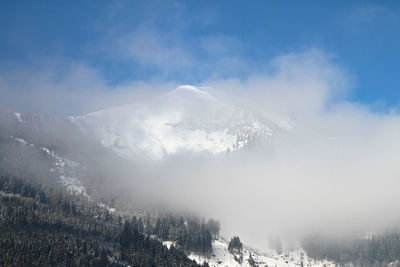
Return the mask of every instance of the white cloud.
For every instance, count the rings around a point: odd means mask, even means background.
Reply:
[[[156,31],[142,28],[137,31],[120,37],[117,42],[123,56],[128,57],[139,62],[140,63],[146,65],[154,65],[165,69],[189,66],[192,64],[193,60],[192,56],[181,46],[177,45],[173,39],[168,42],[167,37],[163,37]]]
[[[209,81],[208,84],[215,88],[229,88],[231,94],[237,98],[242,104],[247,101],[252,101],[251,106],[255,109],[265,110],[267,108],[273,111],[296,117],[321,111],[329,107],[329,103],[342,99],[347,95],[351,82],[351,78],[338,66],[332,63],[332,56],[326,55],[321,50],[313,49],[299,54],[291,54],[280,56],[271,61],[267,72],[254,74],[247,79],[232,79],[216,81]]]
[[[64,60],[47,62],[45,59],[38,64],[24,68],[0,74],[0,107],[22,111],[50,113],[54,114],[71,115],[83,114],[97,110],[134,102],[139,101],[145,97],[170,88],[174,88],[177,84],[165,82],[155,82],[129,81],[125,83],[112,86],[108,84],[99,72],[86,64],[79,62],[72,62]]]
[[[395,225],[400,219],[395,211],[400,201],[398,192],[400,169],[397,163],[400,152],[400,116],[396,114],[376,114],[370,111],[369,107],[347,101],[346,96],[350,82],[348,75],[332,62],[332,57],[316,50],[302,53],[286,55],[276,58],[271,64],[270,72],[243,80],[231,79],[204,83],[220,90],[233,102],[268,116],[271,112],[294,117],[293,128],[260,151],[253,153],[244,152],[228,158],[178,157],[150,171],[146,194],[156,197],[165,203],[201,212],[205,215],[221,219],[224,233],[228,235],[238,234],[248,243],[261,247],[268,245],[268,236],[278,234],[287,240],[300,238],[310,233],[319,232],[330,235],[348,234],[357,235]]]
[[[268,116],[275,113],[293,118],[294,126],[288,134],[282,136],[264,150],[254,154],[245,153],[225,159],[186,157],[173,159],[162,166],[145,171],[145,177],[133,185],[136,189],[141,187],[148,197],[154,197],[172,205],[181,206],[221,220],[225,234],[239,233],[247,243],[264,246],[270,234],[298,237],[315,230],[333,234],[350,233],[360,234],[364,231],[392,225],[400,220],[396,211],[400,198],[398,193],[400,169],[397,162],[400,155],[400,117],[397,113],[385,114],[374,114],[367,106],[349,102],[346,98],[352,78],[339,66],[334,63],[334,57],[315,49],[296,54],[283,55],[268,63],[266,68],[245,79],[207,79],[202,84],[211,86],[229,101]],[[61,67],[3,73],[0,78],[1,104],[19,108],[61,113],[80,113],[120,104],[132,102],[149,94],[154,94],[174,88],[175,84],[160,81],[148,82],[132,82],[117,86],[108,85],[99,72],[82,63],[71,63]]]

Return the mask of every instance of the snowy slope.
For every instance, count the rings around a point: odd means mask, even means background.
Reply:
[[[43,161],[50,163],[50,177],[52,177],[56,180],[53,181],[60,184],[64,187],[72,194],[77,194],[89,197],[86,192],[86,189],[78,178],[77,171],[81,167],[79,163],[68,159],[61,156],[48,148],[41,145],[35,144],[22,138],[12,135],[7,139],[3,139],[3,142],[9,142],[8,145],[13,143],[18,145],[26,150],[20,150],[20,153],[26,153],[28,154],[38,150],[41,152],[41,156],[44,156]],[[19,169],[23,168],[22,166],[30,165],[25,158],[19,157],[14,154],[7,154],[7,152],[2,160],[6,161],[10,159],[12,161],[19,161],[20,166]],[[40,166],[43,167],[44,165]]]
[[[50,184],[60,184],[67,189],[70,193],[82,195],[88,197],[86,190],[78,175],[85,167],[79,162],[70,159],[71,153],[65,153],[75,151],[75,147],[85,142],[84,135],[80,134],[80,129],[67,118],[60,116],[49,115],[30,113],[25,113],[14,111],[6,110],[0,112],[0,149],[2,157],[0,163],[7,167],[8,170],[24,171],[40,180],[45,176]],[[73,141],[78,140],[78,143]]]
[[[277,123],[260,119],[252,113],[245,110],[223,102],[207,91],[193,86],[181,86],[170,92],[145,102],[123,106],[91,113],[77,118],[73,120],[86,131],[93,132],[105,147],[111,148],[124,158],[133,159],[135,155],[146,156],[151,159],[156,160],[181,151],[198,152],[206,151],[215,154],[223,153],[242,148],[254,142],[258,139],[273,136],[275,129],[280,129]]]
[[[60,156],[53,151],[45,147],[39,147],[43,152],[48,155],[52,162],[52,167],[50,171],[54,173],[59,177],[60,181],[65,188],[71,193],[76,194],[80,194],[89,197],[86,192],[86,189],[78,178],[76,172],[76,168],[80,165],[79,163]]]
[[[263,253],[248,248],[244,248],[242,254],[242,260],[240,264],[236,259],[240,258],[239,254],[232,255],[228,250],[228,243],[222,239],[217,239],[213,241],[213,252],[211,258],[206,258],[202,256],[194,254],[189,255],[189,257],[199,263],[203,263],[205,261],[212,267],[216,266],[227,267],[251,266],[248,259],[251,257],[256,265],[257,266],[270,266],[274,267],[289,266],[299,266],[332,267],[336,265],[328,261],[320,261],[309,259],[304,251],[300,250],[294,251],[287,254],[278,254],[273,250]]]
[[[86,189],[77,177],[76,170],[80,164],[76,162],[63,157],[62,157],[53,151],[43,146],[39,146],[39,149],[47,156],[51,163],[52,167],[50,170],[51,173],[55,174],[55,176],[59,178],[59,182],[72,194],[79,194],[83,195],[87,197]],[[28,146],[32,149],[38,147],[34,144],[29,142],[21,138],[13,136],[10,136],[10,139],[13,140],[23,146]]]

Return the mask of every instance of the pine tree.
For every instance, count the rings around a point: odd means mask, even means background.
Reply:
[[[243,245],[241,242],[239,237],[237,236],[233,236],[230,241],[228,246],[228,250],[232,253],[241,253]]]

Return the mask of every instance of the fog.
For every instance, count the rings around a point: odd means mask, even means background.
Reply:
[[[289,242],[299,240],[309,234],[322,233],[329,235],[350,235],[361,236],[368,232],[379,231],[399,224],[400,216],[397,211],[400,201],[400,170],[398,162],[400,155],[400,117],[396,111],[376,112],[374,106],[351,102],[351,88],[356,81],[345,69],[335,63],[334,57],[317,50],[311,50],[305,52],[280,56],[268,63],[267,67],[243,79],[207,79],[200,84],[226,101],[250,110],[264,117],[289,120],[291,128],[254,149],[218,155],[203,153],[198,155],[178,154],[160,161],[135,164],[133,168],[113,169],[113,182],[119,182],[124,191],[138,192],[150,202],[160,202],[179,211],[190,211],[205,217],[212,217],[221,221],[222,234],[228,237],[237,233],[247,244],[267,248],[269,239],[273,236],[278,236]],[[54,89],[49,79],[35,80],[33,73],[24,73],[35,86],[28,88],[31,95],[46,94],[47,90],[53,95],[51,106],[47,106],[45,113],[54,112],[75,114],[126,103],[130,98],[133,102],[174,89],[175,82],[149,82],[133,83],[115,87],[108,85],[96,75],[91,76],[84,89],[71,92],[62,88],[69,88],[70,84],[79,84],[80,78],[66,75]],[[31,98],[28,106],[26,96],[18,99],[10,84],[20,73],[15,73],[7,77],[3,75],[1,93],[8,96],[15,108],[23,107],[37,111],[34,107],[42,105],[41,98]],[[75,103],[72,108],[58,102],[59,97]],[[84,93],[95,85],[95,90]],[[66,108],[61,112],[56,107]]]
[[[230,80],[211,82],[207,84],[220,92],[234,103],[268,116],[283,114],[291,119],[291,129],[261,148],[223,157],[196,157],[189,159],[183,156],[167,162],[158,173],[163,180],[160,184],[160,192],[154,194],[161,195],[163,199],[221,220],[223,232],[229,235],[236,233],[249,243],[265,247],[268,243],[267,236],[280,235],[283,239],[300,238],[312,233],[323,233],[329,235],[342,234],[360,236],[394,226],[400,218],[395,211],[400,200],[398,192],[400,171],[397,161],[400,151],[400,117],[395,113],[373,113],[370,107],[347,101],[349,87],[352,82],[348,76],[318,52],[313,51],[299,55],[288,55],[277,59],[271,64],[272,74],[252,77],[246,80]]]

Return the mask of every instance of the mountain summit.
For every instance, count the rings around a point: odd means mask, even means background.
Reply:
[[[132,159],[139,155],[144,155],[153,160],[160,160],[166,156],[181,152],[209,152],[215,154],[223,153],[243,148],[255,142],[255,140],[273,135],[273,129],[281,128],[276,124],[262,119],[251,112],[241,108],[225,103],[204,88],[187,85],[178,87],[170,92],[144,102],[127,105],[99,111],[78,117],[76,121],[80,126],[94,133],[103,145],[114,150],[121,156],[128,159]]]

